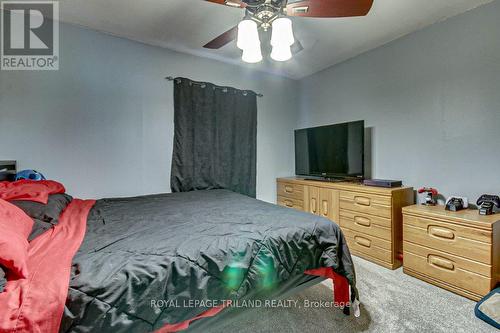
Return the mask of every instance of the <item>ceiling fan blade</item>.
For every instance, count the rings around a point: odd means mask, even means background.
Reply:
[[[288,16],[315,17],[321,18],[334,17],[346,17],[363,16],[367,15],[371,8],[374,0],[289,0],[287,5],[286,10]]]
[[[247,6],[246,3],[245,3],[240,0],[204,0],[206,1],[218,4],[225,5],[232,7],[239,8],[244,8]]]
[[[296,39],[295,43],[291,46],[291,50],[293,55],[294,55],[302,51],[304,48],[300,41]]]
[[[217,37],[202,47],[212,49],[218,49],[224,46],[237,38],[238,28],[238,26],[236,26],[222,34]]]

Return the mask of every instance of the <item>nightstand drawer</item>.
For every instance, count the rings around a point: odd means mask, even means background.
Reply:
[[[387,197],[376,195],[356,192],[340,191],[340,208],[343,209],[370,214],[387,218],[391,218],[392,209],[391,204],[391,197]]]
[[[302,200],[304,199],[304,185],[293,184],[291,183],[278,182],[277,185],[277,195],[280,196]]]
[[[377,216],[361,213],[344,210],[340,210],[340,223],[341,227],[347,228],[356,231],[371,235],[391,241],[391,220],[389,219]]]
[[[391,242],[375,237],[348,229],[344,228],[343,231],[347,241],[349,247],[354,253],[358,252],[365,255],[369,256],[388,263],[392,263],[392,255],[391,250],[392,246]]]
[[[299,210],[304,210],[304,204],[303,200],[294,199],[290,198],[282,197],[283,196],[278,196],[278,200],[277,201],[278,205]]]
[[[421,274],[442,282],[442,283],[455,286],[480,295],[485,295],[491,290],[492,286],[491,272],[491,266],[483,264],[466,259],[443,252],[404,241],[404,265],[405,269],[413,270]]]
[[[435,220],[406,215],[404,216],[403,239],[406,241],[436,249],[462,257],[488,264],[491,262],[491,255],[492,247],[491,243],[492,237],[490,232]]]

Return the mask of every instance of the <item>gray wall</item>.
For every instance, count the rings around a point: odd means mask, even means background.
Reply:
[[[372,132],[372,173],[373,177],[401,179],[411,186],[433,185],[446,194],[463,194],[475,199],[482,192],[500,193],[499,158],[496,145],[500,140],[500,19],[500,1],[490,4],[405,37],[385,46],[297,82],[270,75],[253,73],[239,67],[157,48],[67,25],[61,25],[61,69],[56,72],[0,72],[0,159],[17,159],[21,168],[36,168],[67,185],[69,192],[81,197],[127,196],[170,191],[169,183],[173,133],[173,107],[172,84],[162,78],[167,75],[178,75],[263,92],[266,97],[259,99],[257,191],[258,198],[275,202],[275,177],[293,175],[293,129],[361,119],[365,119]]]
[[[266,96],[258,100],[257,197],[264,200],[275,202],[275,177],[292,175],[294,169],[292,128],[297,124],[297,82],[266,74],[252,73],[240,67],[148,46],[138,43],[63,24],[61,28],[61,63],[59,72],[0,72],[0,159],[17,159],[21,168],[34,168],[44,172],[50,178],[61,180],[72,194],[87,198],[135,195],[170,191],[169,183],[173,135],[173,84],[163,79],[166,75],[181,76],[262,92]]]
[[[305,127],[363,119],[372,132],[372,175],[379,178],[403,179],[406,184],[414,186],[430,185],[436,187],[446,195],[466,195],[475,200],[482,193],[500,193],[500,157],[497,146],[500,141],[500,0],[432,26],[309,77],[300,82],[301,100],[299,127]]]

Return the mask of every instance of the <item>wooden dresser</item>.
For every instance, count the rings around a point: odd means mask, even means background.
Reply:
[[[344,233],[352,254],[359,256],[388,268],[393,269],[401,266],[401,262],[398,258],[402,252],[402,207],[414,204],[414,197],[413,188],[405,187],[390,189],[371,187],[353,183],[343,182],[332,182],[309,180],[298,178],[277,178],[277,203],[280,205],[308,212],[325,217],[339,224]]]
[[[415,205],[403,208],[404,222],[404,272],[408,274],[476,301],[480,299],[496,286],[500,279],[500,214],[488,216],[480,216],[477,210],[465,210],[457,212],[446,211],[443,206],[429,206]]]

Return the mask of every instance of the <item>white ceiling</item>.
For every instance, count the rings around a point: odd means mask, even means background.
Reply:
[[[297,79],[307,76],[434,23],[467,11],[494,0],[375,0],[372,10],[366,17],[321,19],[303,18],[293,18],[294,32],[305,48],[291,60],[285,63],[277,63],[268,58],[259,64],[253,65],[243,63],[240,58],[241,54],[233,42],[218,50],[202,49],[203,45],[221,33],[236,25],[243,16],[243,10],[236,9],[199,0],[60,0],[61,13],[59,17],[62,21],[149,44],[252,68]]]

